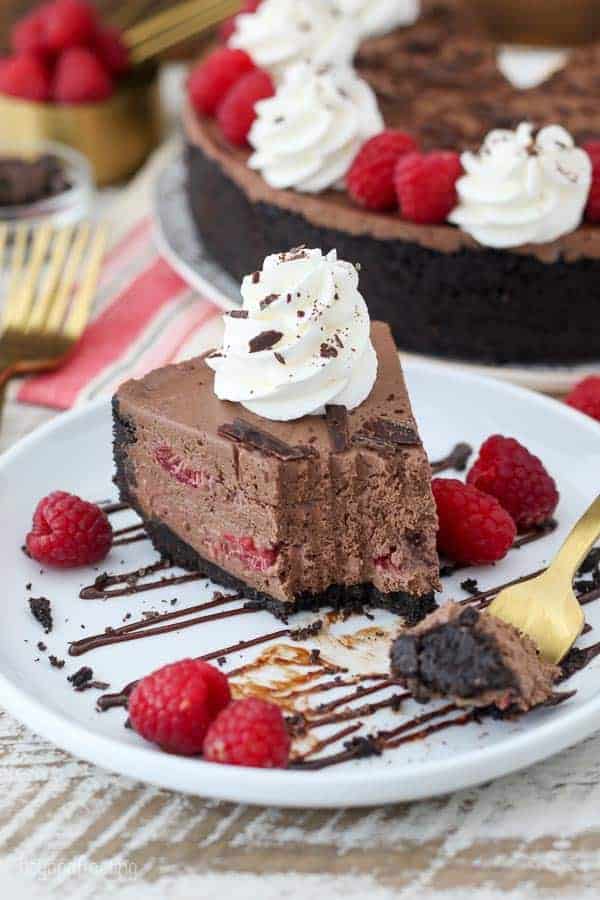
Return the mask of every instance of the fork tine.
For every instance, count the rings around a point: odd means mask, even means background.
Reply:
[[[8,232],[8,228],[6,224],[0,224],[0,268],[2,268],[4,263],[4,253],[6,249],[7,245]]]
[[[72,290],[88,239],[90,231],[89,223],[84,223],[77,231],[62,273],[62,277],[54,296],[44,328],[44,332],[59,332],[69,305]]]
[[[96,230],[91,242],[89,257],[84,265],[84,273],[78,290],[71,307],[64,329],[65,336],[74,340],[80,336],[88,320],[97,284],[107,239],[107,227],[103,225]]]
[[[34,304],[39,285],[41,269],[45,262],[50,241],[52,237],[52,229],[50,225],[44,224],[35,229],[33,236],[33,244],[30,256],[25,267],[19,293],[19,321],[25,330]]]
[[[20,288],[21,277],[25,262],[28,234],[28,227],[25,225],[19,225],[15,231],[14,242],[11,264],[11,270],[3,314],[3,324],[6,328],[14,321],[19,322],[19,310]]]
[[[58,231],[51,249],[49,267],[39,292],[39,297],[32,311],[27,327],[28,331],[42,331],[51,308],[72,238],[74,229],[72,225]]]

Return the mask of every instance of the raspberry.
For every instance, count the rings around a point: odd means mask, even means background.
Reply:
[[[456,479],[436,478],[431,483],[436,504],[439,522],[438,533],[438,547],[441,553],[458,563],[476,565],[491,563],[503,558],[513,544],[516,532],[514,521],[496,499],[471,486],[464,484]]]
[[[395,171],[395,185],[402,216],[407,220],[422,224],[430,224],[443,223],[457,202],[456,182],[462,172],[459,154],[445,151],[439,151],[426,154],[414,153],[406,154],[398,161]]]
[[[219,28],[219,35],[221,42],[226,43],[231,38],[237,27],[237,15],[233,15],[223,21]],[[242,14],[251,14],[255,12],[261,4],[262,0],[246,0],[239,12]]]
[[[246,145],[248,134],[256,116],[255,107],[256,103],[273,95],[274,91],[274,85],[268,73],[260,69],[256,69],[242,77],[229,91],[219,106],[217,112],[217,118],[224,136],[233,144],[241,146]]]
[[[53,52],[60,53],[70,48],[87,46],[93,41],[97,26],[97,17],[94,8],[84,0],[56,0],[48,6],[45,18],[47,41],[48,46]]]
[[[379,210],[393,209],[398,204],[394,182],[394,172],[397,161],[402,156],[417,149],[415,140],[404,132],[396,130],[386,130],[367,141],[357,154],[347,175],[347,185],[350,196],[360,205],[370,209]]]
[[[56,102],[66,104],[93,103],[106,99],[111,96],[114,90],[112,79],[92,50],[85,48],[73,48],[64,52],[59,59],[56,67],[52,89],[52,96]]]
[[[249,56],[245,51],[223,47],[214,51],[192,70],[188,79],[187,88],[190,102],[198,114],[213,115],[219,104],[233,85],[243,76],[254,69],[254,64]]]
[[[76,496],[63,491],[56,491],[41,500],[34,513],[32,528],[26,538],[26,547],[29,555],[40,563],[65,568],[97,563],[107,555],[112,545],[113,535],[112,529],[106,514],[96,505],[85,501]]]
[[[265,572],[274,566],[279,555],[278,547],[257,547],[252,536],[237,537],[228,533],[224,533],[219,541],[213,545],[213,551],[216,557],[224,559],[235,558],[239,560],[245,568],[255,571]]]
[[[583,145],[583,149],[587,152],[590,157],[592,164],[592,179],[585,212],[585,217],[587,221],[594,223],[600,223],[600,141],[591,141]]]
[[[278,768],[285,767],[289,758],[290,740],[282,713],[278,706],[255,698],[249,698],[233,702],[218,716],[208,730],[203,749],[205,760],[226,764],[264,768]]]
[[[108,72],[117,77],[120,77],[127,73],[130,67],[130,62],[129,51],[123,40],[121,32],[118,28],[107,26],[99,29],[94,40],[94,48],[98,57]]]
[[[49,99],[50,91],[50,77],[44,64],[38,57],[31,54],[25,54],[15,57],[8,57],[0,69],[0,93],[35,102],[43,102]]]
[[[495,435],[488,438],[480,448],[479,456],[467,475],[467,483],[493,496],[512,517],[519,531],[540,525],[549,519],[557,506],[559,495],[554,481],[545,468],[539,458],[532,454],[514,438],[507,438],[500,435]]]
[[[600,422],[600,375],[586,377],[575,386],[566,398],[566,403],[572,407]]]
[[[43,59],[51,55],[47,37],[47,4],[33,11],[15,24],[11,34],[11,42],[13,50],[18,54],[27,53],[32,53]]]
[[[164,666],[139,681],[131,693],[128,704],[129,717],[133,728],[144,738],[157,744],[165,751],[185,755],[193,755],[201,753],[205,736],[210,725],[218,714],[230,703],[231,698],[229,686],[226,676],[202,660],[186,659]]]

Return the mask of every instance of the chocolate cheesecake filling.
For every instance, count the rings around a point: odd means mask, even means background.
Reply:
[[[309,416],[292,423],[268,422],[213,396],[213,374],[202,358],[156,371],[139,382],[130,381],[121,388],[115,401],[115,459],[121,496],[139,512],[157,549],[188,568],[201,568],[223,583],[246,588],[246,596],[266,598],[291,610],[347,596],[356,605],[358,595],[392,606],[406,606],[406,598],[414,598],[421,612],[432,608],[432,591],[438,588],[438,565],[435,545],[436,519],[430,488],[430,465],[418,439],[395,348],[387,327],[377,322],[371,327],[381,369],[369,400],[348,416],[350,438],[384,415],[394,440],[385,446],[351,445],[343,452],[332,451],[327,417]]]

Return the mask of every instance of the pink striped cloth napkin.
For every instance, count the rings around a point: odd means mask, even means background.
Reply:
[[[57,371],[28,379],[19,388],[16,399],[20,402],[64,409],[103,396],[110,396],[124,380],[133,377],[139,378],[154,368],[195,355],[219,343],[221,310],[208,300],[191,290],[159,255],[153,240],[151,219],[147,202],[148,190],[140,191],[139,184],[127,199],[137,198],[139,202],[133,205],[142,216],[122,232],[106,255],[97,292],[93,318],[68,362]],[[119,206],[131,210],[132,203]]]

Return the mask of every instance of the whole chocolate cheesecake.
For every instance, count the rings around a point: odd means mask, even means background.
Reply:
[[[228,144],[215,120],[199,116],[189,107],[185,114],[187,195],[195,224],[209,254],[233,276],[239,279],[255,259],[297,243],[336,248],[342,256],[363,265],[363,285],[372,316],[389,322],[399,348],[437,356],[495,363],[571,364],[600,360],[600,331],[592,327],[594,297],[600,286],[600,226],[580,224],[551,239],[528,240],[511,247],[487,246],[465,228],[450,224],[423,225],[404,220],[397,212],[377,212],[359,207],[343,189],[307,192],[270,186],[260,170],[248,166],[250,151]],[[374,91],[385,127],[411,132],[423,150],[444,149],[460,152],[477,149],[495,128],[512,129],[525,120],[538,127],[558,123],[580,144],[600,135],[594,100],[600,83],[600,48],[595,45],[571,51],[565,65],[536,87],[517,89],[499,70],[496,46],[479,33],[456,0],[425,0],[420,18],[413,24],[362,41],[355,57],[356,72]]]
[[[114,398],[116,480],[122,499],[138,511],[157,550],[185,568],[202,571],[218,582],[239,589],[248,598],[278,615],[324,606],[357,608],[365,604],[386,607],[416,622],[435,607],[433,592],[439,588],[436,542],[437,519],[432,495],[430,467],[413,416],[394,340],[386,324],[370,322],[353,267],[331,255],[301,249],[266,260],[263,270],[244,280],[245,309],[226,315],[224,348],[204,357],[157,370],[141,380],[125,382]]]

